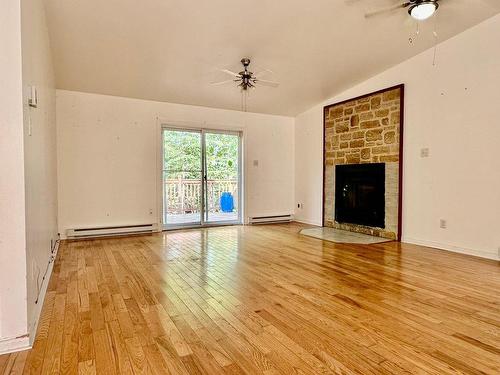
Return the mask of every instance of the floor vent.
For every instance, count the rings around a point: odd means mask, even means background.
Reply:
[[[83,228],[67,229],[66,234],[68,239],[87,238],[99,237],[114,236],[122,236],[134,234],[144,234],[156,232],[158,229],[158,224],[140,224],[138,225],[117,226],[105,227]]]
[[[261,216],[249,217],[249,224],[255,225],[256,224],[265,224],[278,223],[282,223],[291,222],[292,220],[292,215],[288,214],[289,215],[281,215],[265,216]]]

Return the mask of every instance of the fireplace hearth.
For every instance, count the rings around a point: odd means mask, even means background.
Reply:
[[[369,163],[365,164],[347,164],[335,166],[335,222],[342,223],[354,224],[373,227],[385,228],[385,163]]]

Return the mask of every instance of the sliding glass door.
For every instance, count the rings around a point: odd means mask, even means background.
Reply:
[[[163,224],[174,226],[191,225],[200,225],[202,218],[202,200],[203,188],[202,179],[203,175],[202,160],[202,137],[201,132],[169,129],[163,129]]]
[[[211,223],[234,222],[238,221],[240,216],[239,203],[239,183],[240,157],[239,153],[240,145],[240,139],[239,134],[211,132],[204,132],[204,139],[205,189],[205,213],[204,222]]]
[[[163,221],[165,229],[211,225],[241,223],[241,138],[240,133],[208,130],[190,130],[169,128],[165,127],[162,131],[163,157]]]

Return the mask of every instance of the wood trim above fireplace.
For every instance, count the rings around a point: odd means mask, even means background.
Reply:
[[[400,91],[399,122],[399,158],[398,163],[399,167],[398,176],[398,201],[397,224],[397,241],[401,241],[402,235],[402,225],[403,183],[403,146],[404,124],[404,84],[399,84],[356,97],[345,100],[325,106],[323,110],[323,184],[322,188],[323,192],[322,203],[322,226],[325,226],[325,202],[326,198],[325,193],[326,165],[327,166],[325,145],[326,129],[326,115],[330,108],[344,104],[353,101],[355,101],[380,94],[397,89],[401,90]]]

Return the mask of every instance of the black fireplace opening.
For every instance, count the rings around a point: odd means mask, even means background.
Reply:
[[[356,224],[374,227],[385,228],[385,163],[372,163],[370,164],[358,164],[336,165],[335,172],[335,220],[339,223],[345,223]]]

